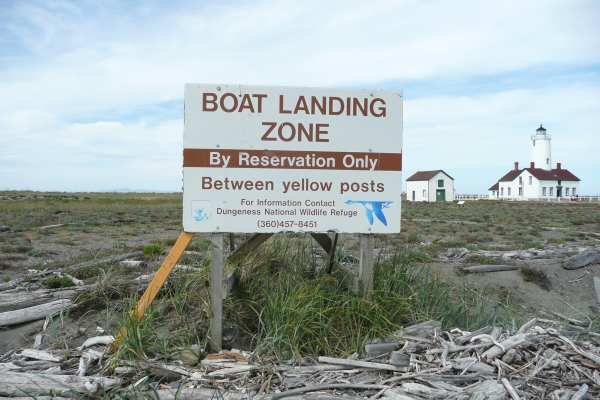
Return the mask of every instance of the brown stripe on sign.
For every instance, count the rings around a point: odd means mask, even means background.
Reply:
[[[195,149],[185,148],[183,167],[220,168],[252,168],[285,169],[353,170],[402,171],[402,153],[348,152],[300,151],[265,150],[204,149]]]

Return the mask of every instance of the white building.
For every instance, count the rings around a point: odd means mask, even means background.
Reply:
[[[441,170],[435,170],[433,171],[419,171],[406,180],[406,195],[408,201],[428,202],[445,201],[453,201],[454,197],[454,179]]]
[[[557,163],[556,168],[552,170],[550,136],[542,125],[531,138],[532,144],[531,162],[529,168],[519,169],[519,163],[515,162],[514,169],[502,177],[495,185],[488,189],[490,198],[521,200],[533,199],[550,200],[567,200],[574,196],[578,196],[580,179],[566,169],[562,168],[561,163]]]

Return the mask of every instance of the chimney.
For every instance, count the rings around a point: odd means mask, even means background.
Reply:
[[[514,164],[514,170],[517,171],[519,170],[518,164],[520,163],[516,162]]]
[[[530,168],[533,169],[535,168],[535,162],[531,161],[533,162],[530,162]]]
[[[561,163],[557,163],[557,168],[555,169],[560,170],[561,170]]]

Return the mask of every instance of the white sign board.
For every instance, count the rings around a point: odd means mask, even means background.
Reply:
[[[399,233],[401,216],[403,99],[400,91],[202,84],[185,84],[183,184],[183,228],[189,232],[314,232]]]

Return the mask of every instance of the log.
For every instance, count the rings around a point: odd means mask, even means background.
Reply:
[[[31,307],[61,299],[70,299],[78,292],[86,287],[79,287],[81,288],[63,289],[41,289],[29,292],[30,291],[23,291],[15,292],[13,291],[0,293],[0,313],[22,309]]]
[[[399,372],[405,372],[405,368],[394,366],[394,365],[378,363],[368,362],[356,360],[343,359],[328,357],[321,356],[317,358],[319,362],[320,362],[338,365],[342,365],[356,367],[375,369],[385,370]]]
[[[476,265],[478,266],[465,267],[463,270],[470,273],[497,272],[502,271],[518,270],[518,266],[507,265]]]
[[[289,391],[278,393],[273,394],[269,399],[274,400],[298,394],[314,391],[332,390],[334,389],[371,390],[375,389],[379,390],[388,388],[382,385],[349,384],[341,383],[318,385],[289,390]]]
[[[369,344],[365,345],[365,352],[368,354],[372,355],[376,355],[388,353],[396,350],[397,346],[397,343],[379,343],[377,344]]]
[[[410,366],[410,360],[411,356],[406,354],[403,354],[398,351],[399,352],[393,352],[391,353],[389,363],[396,366],[406,368]]]
[[[231,400],[246,400],[250,399],[259,400],[272,400],[271,395],[258,395],[250,396],[244,393],[223,392],[218,389],[187,388],[175,389],[161,389],[150,391],[143,393],[150,398],[158,398],[162,400],[212,400],[216,399]],[[312,395],[294,395],[289,392],[279,393],[279,395],[286,393],[286,400],[337,400],[341,398],[339,395],[335,395],[320,393]],[[348,396],[344,395],[343,400],[363,400],[364,398],[360,396]],[[394,399],[398,399],[396,396]]]
[[[136,251],[138,252],[134,252],[113,256],[107,257],[97,260],[93,260],[84,262],[67,267],[68,270],[72,271],[92,266],[96,265],[109,264],[124,260],[143,256],[145,254],[141,251]]]
[[[121,378],[112,378],[100,377],[86,378],[70,375],[50,375],[34,373],[21,373],[9,371],[3,371],[0,375],[0,396],[5,396],[9,397],[21,395],[35,396],[54,393],[61,393],[66,390],[96,393],[101,387],[105,391],[121,386]]]
[[[121,265],[129,267],[146,267],[147,265],[148,264],[143,261],[133,260],[124,260],[119,262],[120,264]]]
[[[45,361],[58,362],[62,361],[65,357],[59,357],[53,354],[51,354],[45,351],[32,349],[24,349],[21,353],[22,356],[33,359]]]
[[[600,259],[600,254],[594,251],[590,251],[583,254],[570,257],[564,260],[562,265],[564,269],[571,270],[578,269],[586,266]]]
[[[70,308],[75,305],[70,299],[61,299],[45,304],[18,310],[0,313],[0,327],[13,325],[45,318],[53,315]]]
[[[596,294],[597,298],[597,302],[600,303],[600,277],[593,277],[594,287]]]

